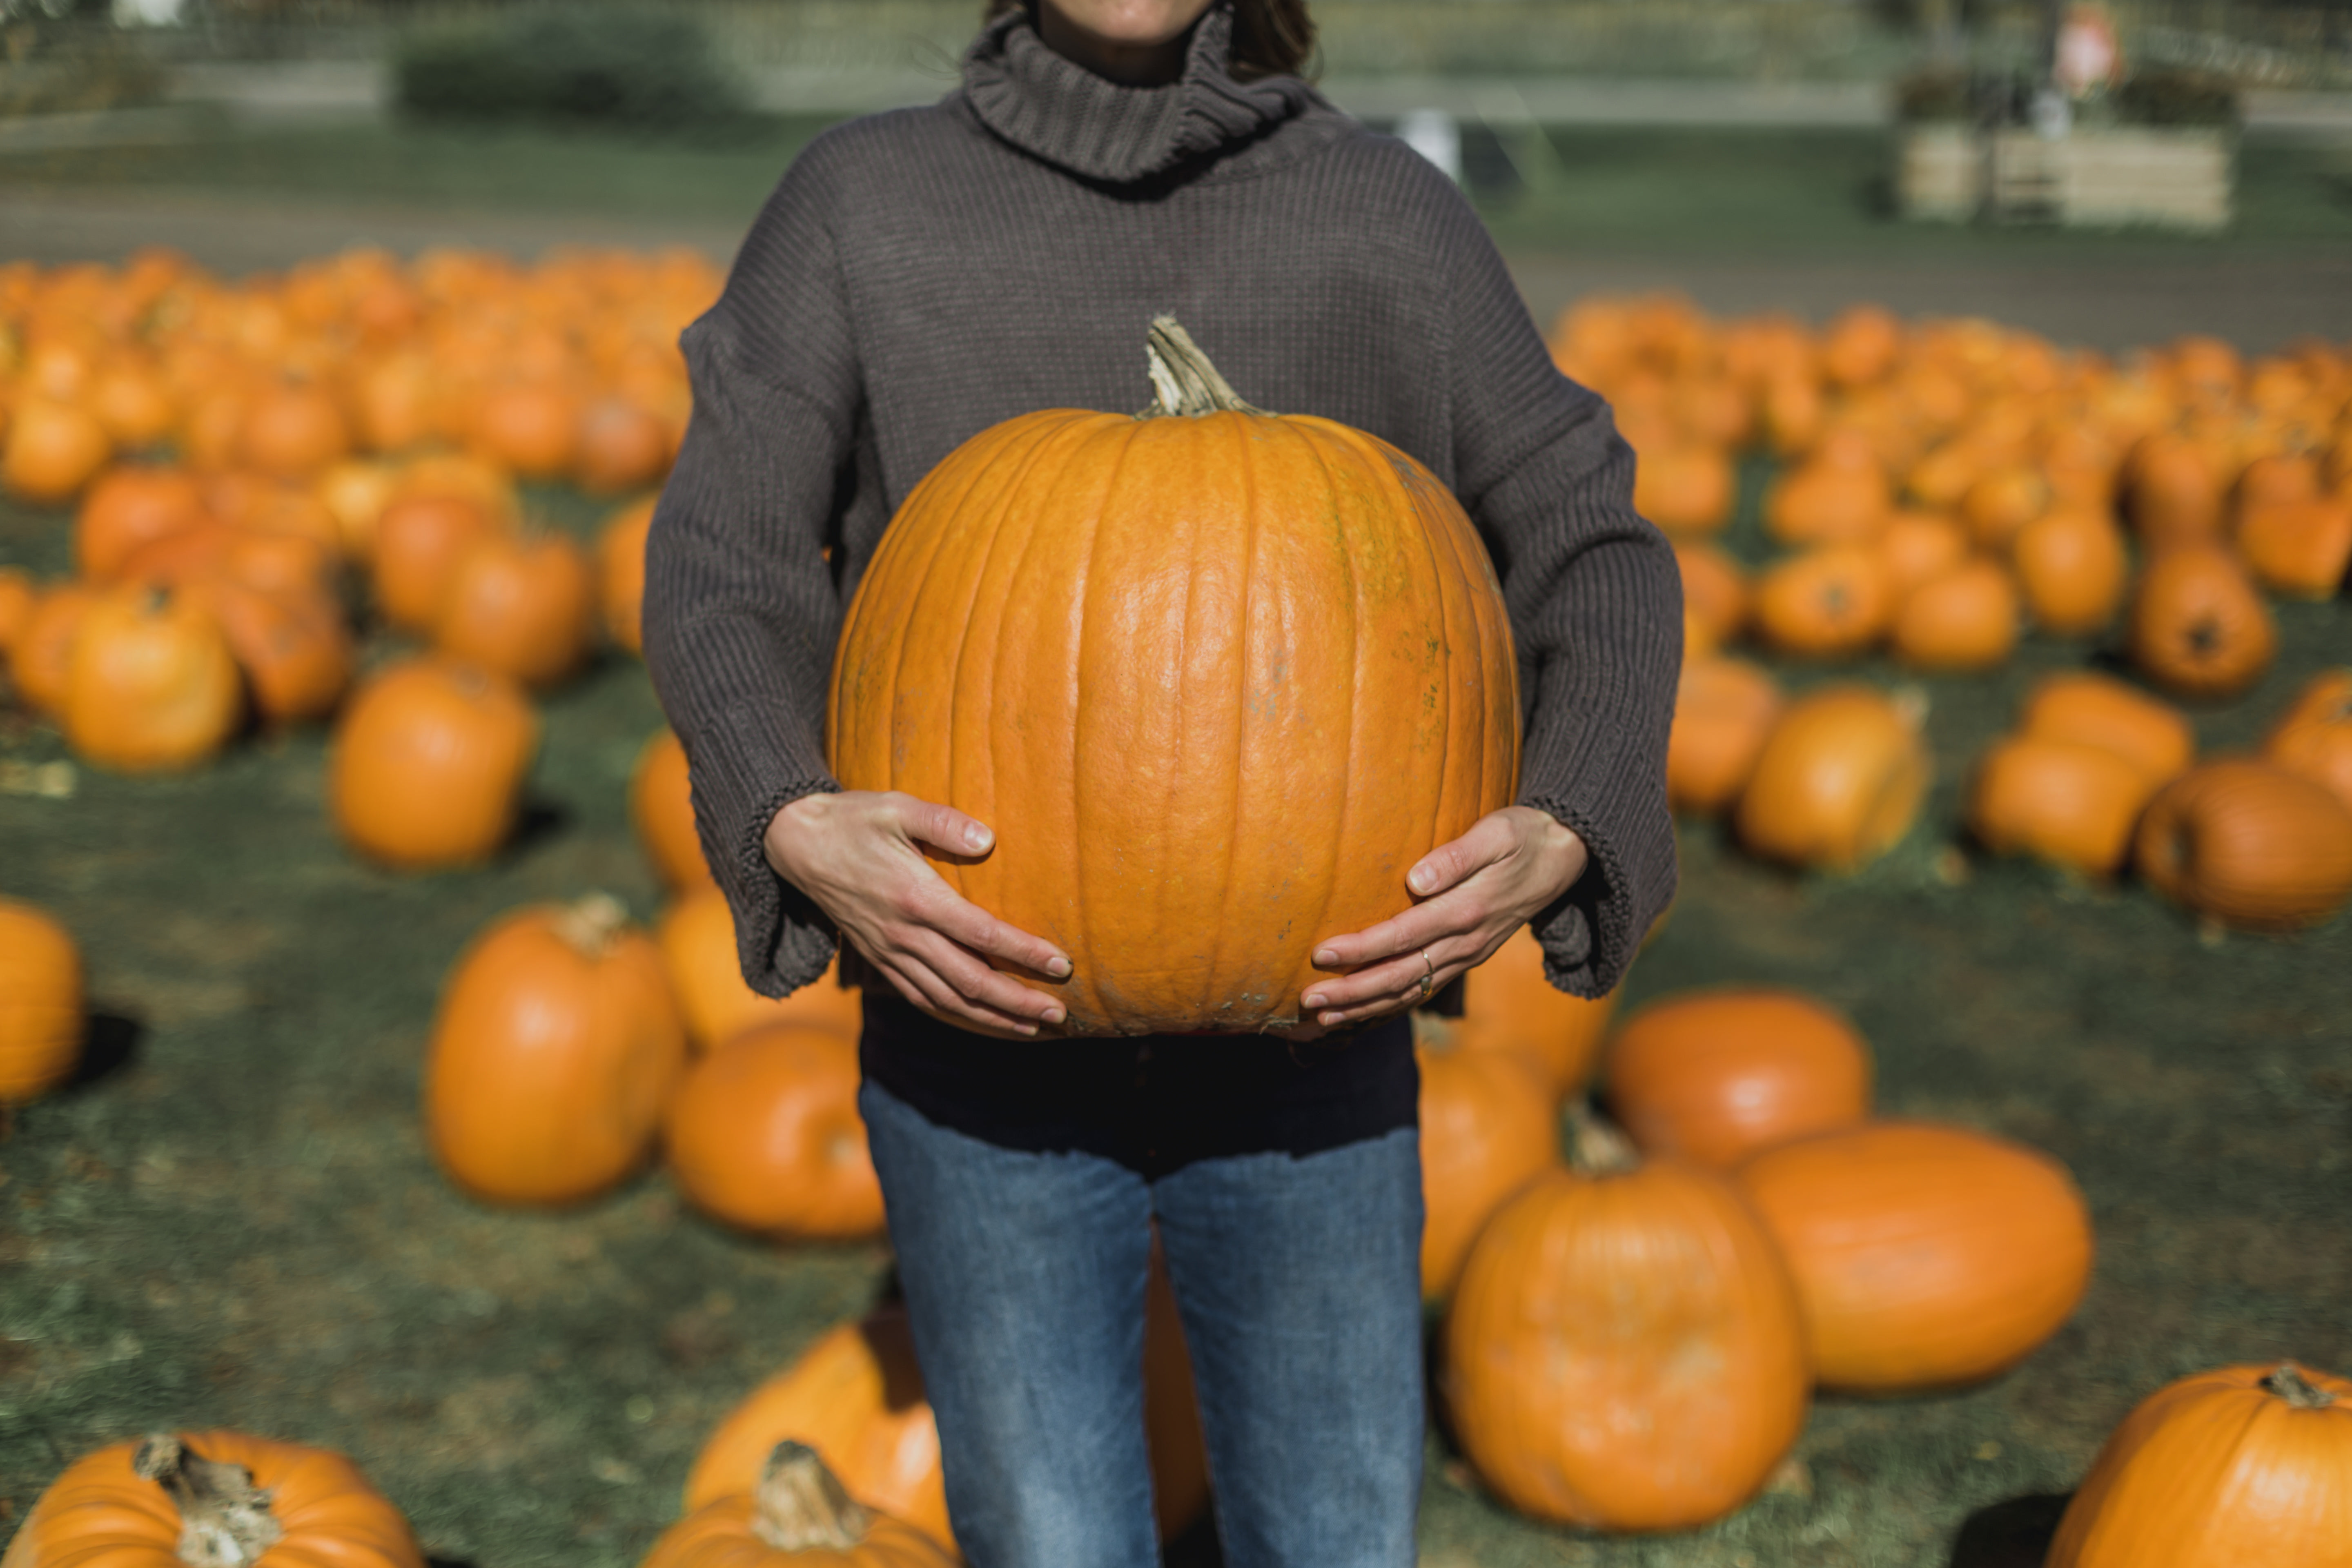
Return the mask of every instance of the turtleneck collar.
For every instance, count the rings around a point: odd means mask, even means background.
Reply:
[[[1117,184],[1139,181],[1249,139],[1318,101],[1312,89],[1295,77],[1276,76],[1242,84],[1228,73],[1232,21],[1229,0],[1219,0],[1196,24],[1181,79],[1165,86],[1132,87],[1108,80],[1053,50],[1039,37],[1025,7],[992,21],[968,50],[962,69],[965,95],[976,115],[999,137],[1045,160],[1087,178]]]

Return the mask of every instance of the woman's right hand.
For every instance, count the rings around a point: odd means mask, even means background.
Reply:
[[[994,846],[991,829],[962,813],[898,792],[846,791],[806,795],[779,810],[763,836],[766,857],[778,874],[807,894],[910,1003],[971,1029],[998,1035],[1034,1036],[1040,1025],[1059,1025],[1066,1012],[1055,996],[1022,984],[989,966],[991,958],[1057,980],[1072,973],[1070,960],[1050,944],[990,915],[960,896],[929,864],[919,845],[961,860],[984,858]]]

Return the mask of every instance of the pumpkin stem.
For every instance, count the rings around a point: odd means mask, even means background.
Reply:
[[[608,893],[593,892],[561,909],[553,924],[560,936],[584,955],[594,956],[602,954],[628,922],[625,908]]]
[[[1147,346],[1148,369],[1157,395],[1157,402],[1139,417],[1197,416],[1218,412],[1266,413],[1242,400],[1173,316],[1160,316],[1151,321]]]
[[[1570,1102],[1564,1114],[1568,1124],[1570,1165],[1579,1175],[1593,1179],[1628,1174],[1639,1169],[1643,1160],[1626,1134],[1595,1112],[1588,1098]]]
[[[2261,1381],[2260,1386],[2267,1392],[2283,1398],[2292,1408],[2306,1410],[2325,1409],[2336,1403],[2336,1396],[2311,1383],[2293,1363],[2283,1363],[2277,1369]]]
[[[132,1468],[138,1478],[160,1484],[182,1515],[183,1528],[176,1550],[179,1560],[190,1568],[250,1568],[285,1532],[269,1510],[270,1495],[254,1486],[251,1472],[240,1465],[205,1459],[189,1451],[175,1435],[159,1432],[145,1438],[133,1455]]]
[[[778,1443],[768,1457],[754,1491],[753,1533],[766,1544],[786,1552],[850,1549],[861,1542],[873,1521],[869,1511],[851,1499],[814,1450],[800,1441],[787,1439]]]

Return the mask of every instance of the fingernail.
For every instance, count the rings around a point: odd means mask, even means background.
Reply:
[[[1066,1020],[1066,1013],[1058,1006],[1047,1010],[1043,1016],[1044,1022],[1048,1025],[1058,1026]]]
[[[1034,1037],[1039,1032],[1034,1025],[1022,1024],[1016,1026],[1016,1032],[1024,1037]]]
[[[1302,998],[1303,1005],[1311,1009],[1318,1009],[1324,1006],[1328,999],[1323,993],[1309,993]]]
[[[1328,968],[1337,966],[1339,960],[1336,952],[1326,947],[1315,952],[1312,961],[1316,966]]]
[[[1426,868],[1417,867],[1409,875],[1407,879],[1409,888],[1413,893],[1426,895],[1432,889],[1435,880],[1434,875]]]
[[[1339,1026],[1344,1020],[1344,1016],[1339,1010],[1320,1014],[1318,1021],[1321,1025],[1328,1027]]]
[[[986,848],[990,841],[987,830],[976,825],[966,826],[963,837],[968,848],[974,851],[979,851]]]
[[[1045,967],[1045,973],[1054,978],[1066,978],[1073,973],[1072,964],[1068,959],[1057,955],[1050,960]]]

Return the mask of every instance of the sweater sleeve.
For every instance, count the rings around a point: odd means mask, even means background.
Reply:
[[[720,300],[683,335],[695,403],[677,462],[659,500],[646,547],[644,652],[661,702],[688,754],[693,807],[703,853],[732,910],[742,972],[757,991],[780,995],[819,978],[835,950],[836,933],[814,904],[775,873],[763,855],[764,830],[778,809],[804,795],[837,789],[824,762],[823,732],[830,670],[844,605],[825,553],[855,454],[861,387],[852,327],[825,214],[821,161],[805,154],[782,182],[744,243]]]
[[[1452,240],[1453,379],[1457,489],[1490,546],[1517,643],[1524,719],[1519,803],[1545,810],[1583,838],[1591,861],[1580,881],[1533,921],[1552,984],[1575,994],[1596,997],[1618,984],[1649,928],[1673,899],[1677,875],[1675,837],[1664,790],[1664,761],[1682,653],[1681,578],[1666,540],[1633,510],[1633,453],[1617,433],[1606,402],[1557,371],[1500,257],[1465,205]]]

